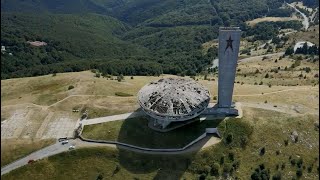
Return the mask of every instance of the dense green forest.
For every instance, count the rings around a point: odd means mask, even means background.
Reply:
[[[302,0],[303,4],[304,5],[308,7],[314,8],[319,7],[319,0]]]
[[[296,20],[292,20],[294,21],[288,21],[268,22],[262,22],[258,23],[253,27],[246,27],[245,31],[245,35],[248,36],[253,36],[253,38],[250,38],[254,41],[259,40],[268,40],[273,38],[276,37],[279,32],[280,29],[284,29],[291,28],[297,30],[301,29],[303,27],[300,21]]]
[[[284,4],[282,0],[169,0],[70,0],[66,1],[56,0],[1,0],[1,45],[6,47],[6,51],[1,53],[1,79],[17,77],[34,76],[60,72],[80,71],[95,68],[105,74],[144,75],[158,75],[162,73],[190,75],[204,71],[217,54],[217,50],[213,47],[206,53],[202,52],[201,44],[217,38],[219,26],[239,26],[243,31],[243,37],[249,36],[256,40],[265,40],[274,37],[278,32],[279,28],[285,28],[290,27],[296,29],[301,28],[301,23],[295,21],[272,23],[259,23],[254,27],[248,27],[244,21],[264,16],[288,16],[292,10],[278,9]],[[30,45],[27,41],[44,41],[48,45],[37,47]]]
[[[302,47],[297,48],[295,52],[294,49],[295,48],[291,46],[286,49],[285,54],[286,55],[298,54],[311,55],[315,55],[319,54],[319,47],[315,46],[317,45],[310,46],[309,47],[307,43],[304,43]]]
[[[75,65],[70,71],[70,64],[78,61],[77,65],[83,63],[79,61],[84,61],[88,64],[102,59],[111,60],[116,57],[133,56],[146,56],[149,54],[147,49],[132,44],[121,40],[117,38],[117,34],[121,34],[129,30],[128,26],[113,18],[105,16],[89,14],[83,15],[73,15],[69,14],[63,15],[54,15],[44,14],[40,16],[34,14],[16,13],[1,13],[1,45],[6,46],[6,53],[2,53],[1,58],[2,69],[1,67],[2,78],[11,77],[32,76],[46,74],[55,71],[59,72],[83,70],[89,68],[89,66],[82,68],[82,64],[78,69]],[[48,44],[46,46],[36,47],[30,45],[26,41],[43,41]]]

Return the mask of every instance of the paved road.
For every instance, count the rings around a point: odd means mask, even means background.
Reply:
[[[85,125],[89,125],[102,123],[107,122],[119,120],[123,120],[128,118],[132,118],[144,115],[143,111],[137,111],[139,112],[134,112],[128,113],[117,115],[103,117],[99,118],[89,119],[81,121],[82,124]]]
[[[32,153],[29,155],[3,167],[2,169],[1,167],[1,175],[5,174],[11,171],[12,170],[28,164],[28,161],[32,159],[33,160],[37,160],[41,159],[66,151],[68,151],[68,149],[70,145],[62,145],[59,143],[57,143],[50,146],[46,147],[42,149]]]
[[[1,169],[1,175],[8,173],[13,170],[28,164],[28,161],[32,159],[33,160],[37,160],[41,159],[61,153],[70,150],[68,149],[70,145],[75,145],[76,149],[80,148],[91,147],[106,147],[119,148],[128,150],[142,153],[155,154],[179,154],[193,152],[210,146],[220,142],[220,139],[211,135],[207,135],[206,137],[184,150],[175,152],[156,152],[140,150],[133,148],[128,147],[126,146],[110,144],[98,143],[81,141],[80,139],[71,140],[70,139],[68,144],[64,145],[58,142],[55,144],[47,147],[35,152],[8,165],[2,168]]]
[[[219,64],[219,60],[217,58],[212,61],[212,66],[209,68],[213,68],[218,67]]]
[[[277,35],[280,39],[283,35],[283,34],[287,35],[298,31],[294,30],[289,32],[283,33],[279,33],[281,34]],[[259,48],[263,48],[268,42],[269,45],[272,41],[272,39],[269,40],[265,43],[257,47]]]
[[[303,24],[305,30],[307,30],[308,29],[310,24],[309,21],[308,17],[303,13],[300,11],[294,6],[290,4],[286,3],[287,5],[294,9],[294,10],[302,15],[304,20],[303,20],[302,24]]]

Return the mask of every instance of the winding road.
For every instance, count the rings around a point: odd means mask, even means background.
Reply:
[[[309,28],[310,24],[308,17],[303,13],[295,7],[295,6],[288,3],[286,3],[286,5],[292,8],[297,12],[303,17],[303,19],[302,23],[305,30],[307,30]],[[267,44],[265,43],[259,46],[258,47],[258,48],[262,48]],[[311,17],[311,19],[313,19],[316,13],[315,11]],[[271,40],[273,39],[269,40],[266,42],[270,44],[273,41]],[[297,31],[293,31],[291,32],[285,33],[286,35]],[[279,37],[280,39],[282,35],[283,34],[281,34],[277,36]]]
[[[308,17],[294,6],[290,4],[286,3],[289,7],[293,8],[294,10],[302,15],[303,19],[302,23],[304,27],[305,31],[306,30],[308,29],[310,25]]]
[[[37,151],[28,155],[23,158],[17,160],[1,168],[1,175],[5,174],[13,170],[22,166],[27,165],[29,160],[37,160],[45,158],[53,155],[58,154],[65,151],[68,151],[68,145],[61,145],[61,143],[58,143],[58,142],[54,144]]]

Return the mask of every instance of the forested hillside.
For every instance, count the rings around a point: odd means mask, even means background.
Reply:
[[[148,51],[143,48],[123,41],[116,37],[118,34],[122,34],[130,29],[128,26],[113,18],[105,16],[91,14],[81,15],[70,15],[72,14],[57,15],[43,14],[40,16],[34,14],[18,13],[1,13],[1,44],[5,46],[7,53],[2,53],[1,58],[2,69],[1,70],[3,78],[8,77],[33,76],[55,72],[74,71],[82,70],[90,68],[90,63],[100,60],[111,60],[115,58],[127,56],[148,55]],[[30,45],[26,41],[43,41],[47,43],[47,46],[35,47]]]
[[[282,0],[184,0],[70,0],[66,1],[60,0],[1,0],[1,45],[6,47],[6,51],[1,54],[1,79],[16,77],[33,76],[58,72],[79,71],[94,68],[100,69],[104,74],[145,75],[157,75],[162,73],[194,75],[204,70],[216,55],[216,49],[212,48],[206,54],[202,53],[201,44],[217,38],[219,26],[240,26],[243,31],[243,36],[254,36],[255,40],[266,39],[275,36],[281,23],[268,25],[261,33],[262,25],[248,28],[244,21],[264,16],[281,16],[290,14],[289,10],[283,11],[279,9],[283,4]],[[28,41],[42,41],[48,44],[44,46],[36,47],[29,45]],[[296,29],[301,28],[296,21],[288,24]]]

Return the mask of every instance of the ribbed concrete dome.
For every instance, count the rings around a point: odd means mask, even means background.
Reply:
[[[202,85],[191,79],[179,78],[167,78],[154,81],[149,84],[145,86],[139,91],[138,96],[139,103],[142,108],[146,113],[154,118],[164,120],[178,121],[182,121],[190,119],[195,117],[201,113],[208,105],[210,98],[209,91],[204,87]]]

